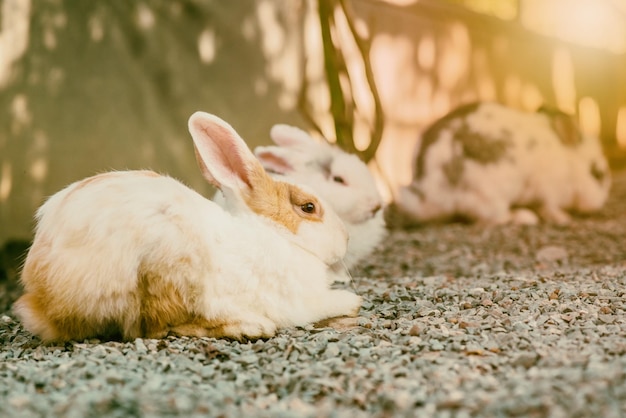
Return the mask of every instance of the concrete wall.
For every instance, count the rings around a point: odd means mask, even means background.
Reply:
[[[0,146],[0,245],[7,239],[31,239],[33,213],[46,197],[72,181],[107,170],[150,168],[175,176],[203,193],[213,193],[198,173],[186,123],[190,114],[199,109],[214,113],[231,123],[251,145],[267,142],[271,124],[283,122],[305,125],[286,96],[288,89],[272,74],[267,55],[279,56],[285,49],[288,27],[293,27],[300,14],[292,12],[293,2],[243,0],[233,1],[126,1],[100,2],[75,0],[53,1],[0,0],[2,23],[0,27]],[[268,39],[265,32],[271,28],[277,40]]]

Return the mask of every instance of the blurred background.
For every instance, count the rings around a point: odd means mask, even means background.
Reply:
[[[269,142],[268,130],[275,123],[292,123],[335,142],[369,162],[387,198],[389,187],[410,180],[412,151],[424,126],[459,104],[477,100],[493,100],[531,112],[544,102],[576,115],[583,131],[600,136],[614,169],[626,165],[626,0],[188,0],[112,0],[104,2],[77,0],[0,0],[0,245],[11,240],[31,240],[34,210],[49,196],[71,182],[102,171],[149,168],[173,175],[207,196],[213,193],[198,173],[186,122],[196,109],[214,113],[232,124],[251,147]]]

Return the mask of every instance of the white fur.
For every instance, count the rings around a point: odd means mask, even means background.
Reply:
[[[544,113],[526,113],[493,103],[482,103],[470,114],[436,122],[442,124],[435,141],[425,150],[423,175],[419,178],[415,171],[412,183],[399,189],[394,198],[394,204],[387,215],[388,221],[399,225],[449,219],[454,216],[463,216],[471,220],[488,223],[535,223],[539,220],[526,210],[516,208],[533,208],[542,220],[563,224],[571,220],[567,211],[590,212],[600,209],[607,198],[610,186],[610,173],[598,139],[580,134],[581,143],[565,144],[552,127],[551,122],[552,117]],[[459,134],[464,122],[472,134],[487,139],[503,139],[511,142],[505,153],[495,162],[480,162],[470,158],[463,159],[463,169],[459,181],[451,182],[448,171],[455,155],[459,156],[459,142],[452,139]],[[591,174],[592,164],[606,176],[602,181],[596,180]]]
[[[236,338],[270,336],[280,327],[302,325],[330,317],[357,314],[361,298],[347,291],[329,289],[329,265],[342,258],[346,250],[347,235],[341,221],[331,209],[325,208],[323,222],[303,222],[295,235],[285,227],[249,210],[242,197],[244,183],[235,171],[243,166],[259,164],[230,125],[211,115],[199,112],[190,117],[190,130],[197,148],[200,165],[206,177],[224,190],[234,212],[229,212],[170,177],[135,171],[107,173],[74,183],[54,195],[38,210],[35,240],[27,259],[22,279],[26,292],[48,300],[88,324],[111,322],[119,324],[124,338],[143,336],[138,325],[142,301],[138,299],[138,283],[141,273],[149,272],[152,278],[172,285],[182,296],[188,312],[197,314],[210,321],[226,320],[224,336]],[[40,316],[27,302],[19,300],[14,308],[27,329],[47,340],[60,339],[52,326],[43,325]],[[230,151],[240,153],[242,161],[233,168],[223,164],[216,150],[201,144],[228,131],[234,146]],[[46,267],[46,276],[34,274],[42,265]]]
[[[371,173],[365,164],[356,156],[345,152],[338,147],[322,141],[317,141],[304,131],[292,126],[277,124],[271,129],[270,136],[278,146],[257,147],[254,152],[265,168],[272,172],[274,177],[295,184],[308,186],[331,205],[347,227],[349,236],[348,250],[344,262],[347,268],[352,267],[375,249],[387,234],[382,208],[383,202]],[[344,179],[344,184],[335,181],[336,176]]]

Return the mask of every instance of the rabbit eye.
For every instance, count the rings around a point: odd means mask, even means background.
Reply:
[[[333,176],[333,181],[340,184],[345,184],[345,181],[343,177],[339,176]]]
[[[303,212],[308,214],[312,214],[315,213],[316,209],[316,208],[315,204],[311,202],[307,202],[307,203],[301,205],[300,207]]]
[[[590,170],[591,174],[597,181],[601,183],[603,181],[606,174],[597,164],[596,162],[593,162]]]
[[[310,195],[296,186],[288,186],[290,191],[289,201],[290,201],[292,208],[296,215],[308,221],[318,221],[322,219],[324,211],[323,207],[314,195]]]

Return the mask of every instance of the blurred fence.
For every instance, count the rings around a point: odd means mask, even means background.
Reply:
[[[150,169],[170,174],[210,197],[212,190],[199,174],[186,124],[190,114],[197,110],[213,112],[231,123],[252,146],[268,141],[268,132],[273,123],[305,124],[295,109],[283,105],[284,86],[271,77],[269,63],[272,57],[265,44],[263,23],[266,15],[273,16],[284,8],[280,1],[239,0],[235,2],[213,2],[190,0],[132,0],[105,2],[73,0],[0,0],[0,245],[7,239],[32,237],[33,214],[44,199],[71,182],[105,170]]]

